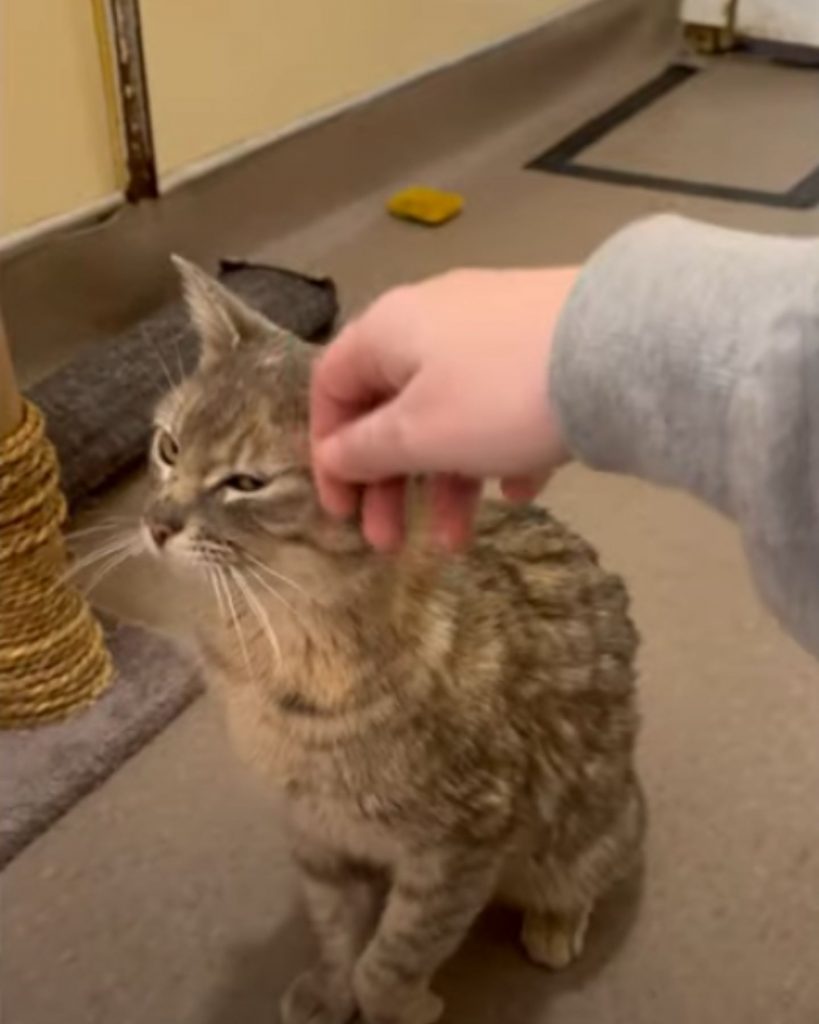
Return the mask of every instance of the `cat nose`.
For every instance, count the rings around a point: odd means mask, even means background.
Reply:
[[[162,548],[172,536],[179,532],[180,528],[178,525],[166,522],[153,522],[149,524],[149,531],[154,542],[158,548]]]
[[[185,517],[181,510],[169,504],[161,503],[147,516],[147,524],[150,535],[158,548],[163,548],[171,538],[183,529],[185,522]]]

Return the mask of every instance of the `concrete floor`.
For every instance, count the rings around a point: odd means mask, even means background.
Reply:
[[[572,467],[549,490],[546,501],[598,545],[607,564],[627,577],[644,641],[641,664],[644,717],[641,763],[652,816],[645,878],[599,915],[584,960],[561,976],[549,976],[524,962],[515,947],[513,924],[504,913],[492,913],[442,975],[440,989],[449,999],[448,1021],[481,1024],[816,1024],[819,1005],[819,669],[769,619],[754,595],[733,528],[685,497]],[[26,851],[4,872],[4,1024],[270,1024],[282,985],[310,958],[310,945],[271,796],[258,790],[229,751],[214,701],[204,698]],[[523,164],[575,123],[578,109],[547,98],[529,117],[456,158],[414,173],[416,180],[458,187],[468,199],[462,218],[434,233],[388,220],[377,195],[289,238],[273,240],[255,255],[335,275],[348,307],[357,305],[390,284],[461,264],[555,264],[581,259],[613,229],[637,216],[668,208],[722,223],[768,231],[819,233],[819,214],[743,206],[599,185],[520,170]],[[147,567],[139,567],[104,592],[102,602],[142,619],[167,619]],[[725,152],[719,173],[731,180],[733,152],[743,184],[748,183],[748,152],[739,145]],[[804,147],[803,131],[782,132],[783,167]],[[698,136],[679,150],[697,171]],[[698,120],[697,110],[676,113],[680,133]],[[631,155],[651,140],[631,125]],[[138,500],[133,487],[118,497],[123,507]],[[741,76],[734,75],[732,96],[742,96]],[[775,180],[767,154],[765,181]],[[766,100],[754,83],[755,103]]]

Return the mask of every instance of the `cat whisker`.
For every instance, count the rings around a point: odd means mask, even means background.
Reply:
[[[267,565],[260,559],[245,549],[240,549],[241,555],[249,560],[260,569],[281,582],[288,584],[308,600],[312,601],[313,599],[309,593],[298,583],[285,575]]]
[[[230,586],[230,581],[223,570],[217,569],[217,577],[223,586],[223,590],[227,603],[229,614],[237,636],[237,640],[239,644],[248,674],[250,680],[254,677],[246,642],[233,596]]]
[[[130,544],[124,549],[113,553],[108,560],[96,572],[92,579],[87,583],[82,584],[81,588],[86,595],[90,594],[109,574],[120,566],[126,561],[139,553],[141,545],[137,538],[133,538]]]
[[[87,527],[63,533],[63,537],[71,548],[77,543],[84,544],[90,540],[97,540],[99,534],[113,534],[113,531],[123,531],[123,523],[116,523],[101,524]]]
[[[278,639],[267,614],[258,598],[253,592],[243,575],[237,569],[230,569],[231,575],[239,588],[249,606],[254,613],[260,626],[267,637],[278,664],[282,662],[281,648]]]
[[[206,563],[206,573],[211,586],[216,604],[221,618],[226,618],[226,608],[223,597],[219,589],[216,576],[216,571],[211,565]]]
[[[180,336],[177,334],[173,334],[173,339],[176,362],[179,375],[180,382],[184,380],[186,376],[179,341]]]
[[[192,547],[193,551],[201,560],[203,564],[216,566],[227,564],[228,562],[229,549],[219,544],[207,542],[196,542]]]
[[[128,548],[139,543],[130,530],[125,534],[121,534],[115,538],[109,539],[93,550],[75,561],[66,569],[61,578],[62,582],[67,582],[81,572],[105,558],[115,555]]]
[[[219,592],[227,608],[228,605],[228,588],[227,583],[223,569],[219,566],[211,563],[214,573],[214,578]]]
[[[293,614],[297,621],[299,621],[299,617],[291,604],[279,593],[277,589],[269,584],[256,570],[251,568],[248,572],[253,580],[282,604]]]
[[[154,338],[151,338],[152,348],[161,367],[170,389],[175,390],[179,383],[174,380],[167,363],[164,358],[158,344]],[[180,380],[181,383],[181,375]]]

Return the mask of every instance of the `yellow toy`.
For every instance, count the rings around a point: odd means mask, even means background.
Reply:
[[[396,193],[388,200],[387,209],[394,216],[431,226],[438,226],[450,220],[460,213],[464,205],[463,197],[456,193],[441,191],[433,188],[421,186],[413,186]]]

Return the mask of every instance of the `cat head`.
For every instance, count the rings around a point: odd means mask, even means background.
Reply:
[[[158,406],[150,452],[153,487],[143,518],[145,544],[154,555],[179,565],[205,569],[242,567],[263,573],[259,560],[269,567],[289,549],[327,549],[338,543],[342,529],[323,514],[315,493],[310,466],[308,436],[309,377],[315,348],[266,319],[196,266],[176,257],[189,313],[201,342],[199,363],[194,372],[166,395]]]

